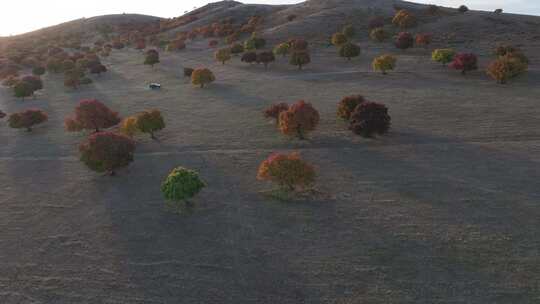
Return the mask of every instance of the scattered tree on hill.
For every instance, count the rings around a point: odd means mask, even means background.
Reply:
[[[80,144],[79,149],[81,155],[80,160],[92,170],[98,172],[105,172],[111,176],[115,175],[115,170],[129,165],[133,160],[135,148],[135,143],[129,137],[111,132],[98,132],[89,136],[87,140]]]
[[[177,167],[171,171],[165,180],[161,183],[161,192],[163,193],[164,197],[169,203],[169,207],[172,207],[175,211],[180,213],[185,206],[191,206],[191,202],[187,201],[200,192],[206,186],[205,182],[201,179],[196,171],[190,170],[183,167]]]
[[[186,45],[184,41],[185,40],[179,39],[169,42],[166,48],[167,51],[169,52],[173,52],[182,50],[186,48]]]
[[[415,41],[417,45],[426,47],[431,43],[432,39],[432,35],[430,34],[416,34],[415,39]]]
[[[451,62],[452,62],[456,54],[456,52],[452,49],[437,49],[432,52],[432,60],[436,62],[440,62],[442,65],[446,65]]]
[[[290,48],[290,44],[288,43],[281,43],[274,47],[273,52],[276,56],[279,56],[286,57],[289,52]]]
[[[305,139],[305,135],[315,129],[319,122],[320,118],[318,111],[309,103],[302,100],[290,106],[288,110],[281,112],[279,118],[279,129],[283,134],[291,136],[296,136],[301,140]]]
[[[75,63],[74,61],[70,59],[67,59],[63,61],[62,65],[62,69],[63,71],[67,71],[71,70],[75,68]]]
[[[364,97],[360,95],[350,95],[352,96],[347,96],[345,97],[340,101],[338,105],[337,116],[345,120],[349,120],[351,116],[352,113],[356,107],[365,101]]]
[[[40,66],[39,66],[32,68],[32,74],[36,76],[40,76],[44,75],[46,71],[44,67]]]
[[[351,115],[350,122],[350,129],[356,134],[366,137],[371,137],[375,134],[383,134],[387,133],[390,127],[391,118],[388,114],[388,110],[385,105],[373,102],[364,102],[358,105]]]
[[[102,129],[106,129],[116,125],[120,122],[120,119],[117,112],[113,112],[105,105],[99,101],[94,99],[80,101],[76,108],[73,116],[66,118],[64,123],[67,131],[72,132],[76,132],[84,130],[91,130],[98,132]]]
[[[257,179],[265,181],[270,181],[276,183],[282,191],[290,192],[311,187],[315,181],[316,176],[315,169],[309,164],[301,158],[299,153],[294,153],[284,154],[274,153],[261,163],[258,170]]]
[[[429,5],[427,9],[427,11],[428,15],[435,16],[439,14],[440,12],[440,8],[436,5]]]
[[[393,70],[395,67],[396,63],[396,59],[394,56],[390,55],[384,55],[374,58],[374,59],[372,63],[372,66],[374,70],[378,70],[382,72],[383,75],[386,75],[388,70]]]
[[[502,14],[503,13],[503,9],[499,9],[501,8],[497,9],[493,12],[496,14]]]
[[[39,76],[27,75],[29,76],[24,76],[21,80],[21,82],[25,82],[29,84],[33,95],[35,91],[37,91],[43,89],[43,83],[40,77]]]
[[[268,68],[268,64],[275,61],[275,57],[273,53],[273,52],[268,51],[266,52],[262,52],[258,54],[257,55],[257,62],[263,64],[266,70]]]
[[[51,72],[54,73],[60,73],[62,70],[62,61],[58,60],[60,59],[53,58],[49,58],[46,63],[46,69]]]
[[[244,46],[242,44],[236,43],[230,47],[230,53],[236,56],[244,52]]]
[[[64,85],[67,87],[74,88],[72,89],[77,89],[81,83],[81,74],[80,70],[73,69],[73,70],[66,71],[64,75]]]
[[[307,51],[309,46],[309,43],[304,39],[299,38],[295,38],[288,41],[290,47],[289,51]]]
[[[302,70],[303,66],[310,63],[311,59],[310,55],[308,51],[295,51],[291,54],[289,62],[292,65],[298,66],[298,70]]]
[[[279,121],[279,117],[281,112],[286,111],[289,109],[289,105],[284,102],[280,102],[282,103],[273,104],[264,111],[264,117],[267,118],[271,118],[275,119],[276,123],[276,125]]]
[[[359,56],[361,52],[361,50],[359,46],[350,42],[348,42],[344,44],[339,48],[339,56],[342,57],[346,58],[351,61],[351,58]]]
[[[266,40],[262,38],[258,37],[254,34],[249,38],[249,39],[245,41],[244,46],[245,49],[248,50],[257,50],[263,48],[266,44]]]
[[[382,28],[376,28],[370,31],[370,38],[375,41],[380,42],[382,42],[388,38],[389,34]]]
[[[149,50],[148,52],[147,50],[146,57],[144,63],[146,65],[151,65],[152,69],[154,66],[154,65],[160,62],[159,57],[159,53],[155,50]]]
[[[144,50],[146,47],[146,40],[143,38],[139,39],[135,42],[135,49],[140,50]]]
[[[220,62],[224,65],[226,61],[230,60],[231,58],[231,52],[229,48],[224,48],[216,51],[214,55],[215,59]]]
[[[407,32],[402,32],[398,34],[398,35],[395,42],[395,46],[400,49],[404,50],[410,48],[414,45],[414,38],[412,34]]]
[[[165,123],[163,118],[159,110],[153,109],[149,110],[139,113],[136,117],[136,125],[137,129],[143,133],[149,133],[152,139],[156,139],[154,132],[161,130],[165,127]]]
[[[204,68],[200,69],[197,69],[193,71],[192,76],[192,84],[200,86],[200,88],[204,88],[205,85],[215,81],[215,77],[211,70]]]
[[[18,81],[18,82],[14,84],[13,88],[15,97],[22,98],[23,102],[26,97],[32,96],[34,92],[32,84],[22,81]]]
[[[247,52],[243,54],[241,58],[241,61],[244,62],[251,64],[257,62],[257,54],[254,52]]]
[[[466,6],[465,5],[461,5],[458,9],[458,12],[463,13],[465,13],[469,11],[469,8]]]
[[[510,79],[515,77],[527,70],[527,63],[523,61],[518,57],[514,56],[510,53],[500,57],[488,65],[487,74],[495,80],[500,84],[504,84]]]
[[[394,17],[392,21],[393,24],[403,29],[409,28],[413,27],[417,25],[417,21],[416,17],[409,12],[405,10],[399,10]]]
[[[20,129],[25,129],[29,132],[32,131],[32,127],[38,124],[40,124],[48,120],[47,114],[41,110],[37,109],[29,109],[18,113],[14,113],[10,115],[8,119],[8,123],[11,128]]]
[[[469,53],[460,53],[455,56],[452,63],[449,66],[457,70],[461,70],[462,74],[464,75],[469,71],[477,70],[478,68],[477,61],[477,57],[475,54]]]
[[[349,40],[347,38],[343,33],[339,32],[332,35],[331,41],[333,45],[338,47],[344,44]]]

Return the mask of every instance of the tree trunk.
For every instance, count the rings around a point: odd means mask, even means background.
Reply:
[[[304,135],[302,131],[302,129],[300,125],[298,125],[297,128],[297,133],[298,137],[300,140],[304,140],[305,139]]]
[[[150,132],[151,139],[156,140],[157,139],[154,134],[154,132]]]
[[[201,90],[203,87],[204,89],[204,84],[202,82],[200,85]]]

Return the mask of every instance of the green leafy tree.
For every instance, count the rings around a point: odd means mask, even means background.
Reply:
[[[159,110],[153,109],[149,110],[139,113],[136,117],[136,123],[137,129],[143,133],[149,133],[152,139],[156,139],[154,133],[165,128],[165,123],[163,118]]]
[[[183,167],[177,167],[171,171],[161,185],[161,191],[164,197],[168,201],[168,206],[172,207],[175,211],[180,212],[186,206],[192,206],[192,204],[188,201],[201,191],[206,185],[197,172]]]
[[[339,48],[339,56],[342,57],[347,58],[347,60],[351,60],[351,58],[359,56],[361,52],[361,50],[359,46],[350,42],[348,42],[344,44]]]

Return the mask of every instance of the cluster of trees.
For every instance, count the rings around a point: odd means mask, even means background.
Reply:
[[[383,104],[368,101],[361,95],[351,95],[343,98],[338,105],[337,116],[342,119],[349,122],[349,129],[354,132],[354,133],[364,137],[372,137],[375,135],[382,135],[387,133],[390,127],[391,118],[389,116],[387,107]]]
[[[18,129],[24,129],[31,133],[33,126],[46,122],[48,119],[48,115],[43,111],[39,109],[28,109],[23,111],[15,113],[9,115],[8,120],[8,124],[11,128]],[[5,117],[7,115],[0,110],[0,119]]]
[[[315,130],[320,120],[319,112],[309,103],[301,100],[291,105],[285,103],[281,103],[272,105],[264,111],[264,116],[268,118],[272,118],[276,120],[276,124],[281,133],[288,136],[295,137],[301,140],[305,139],[308,133]]]

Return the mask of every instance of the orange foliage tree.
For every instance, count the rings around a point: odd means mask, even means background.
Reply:
[[[305,134],[314,130],[318,125],[320,118],[318,111],[309,103],[301,100],[290,106],[288,110],[281,112],[279,118],[279,129],[284,135],[296,136],[300,139],[305,139]]]

